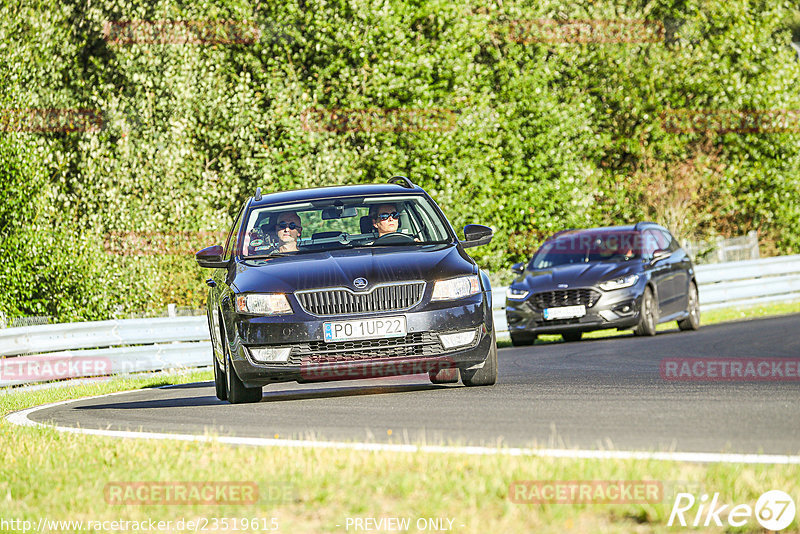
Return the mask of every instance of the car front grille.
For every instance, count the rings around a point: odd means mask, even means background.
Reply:
[[[380,285],[367,292],[356,293],[348,288],[335,288],[295,292],[295,296],[306,313],[318,316],[323,316],[403,310],[411,308],[421,301],[425,285],[424,280],[404,283]]]
[[[344,362],[397,357],[419,356],[424,357],[435,356],[444,352],[437,335],[430,332],[419,332],[396,338],[386,338],[339,342],[334,343],[321,341],[294,344],[288,363],[292,365]]]
[[[588,308],[592,307],[601,296],[599,292],[592,289],[571,289],[550,291],[537,293],[532,296],[530,301],[536,309],[542,310],[546,308],[579,305],[584,305]]]

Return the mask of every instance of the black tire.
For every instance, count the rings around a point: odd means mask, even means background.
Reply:
[[[512,346],[528,346],[532,345],[537,338],[537,335],[527,334],[510,334]]]
[[[458,368],[451,368],[449,369],[441,369],[437,372],[438,371],[429,371],[429,376],[431,383],[436,384],[458,383],[460,377]]]
[[[469,386],[482,386],[493,385],[497,382],[498,366],[498,362],[496,340],[495,335],[493,330],[492,335],[490,348],[484,364],[482,368],[470,370],[465,369],[461,369],[461,378],[464,385]]]
[[[656,335],[656,326],[658,322],[658,309],[651,289],[647,287],[643,296],[640,312],[640,318],[639,323],[634,330],[634,334],[642,336],[652,336]]]
[[[576,342],[581,340],[583,332],[566,332],[561,334],[562,337],[565,342]]]
[[[690,282],[688,298],[687,311],[689,315],[686,319],[677,321],[679,329],[683,331],[690,330],[697,330],[700,326],[700,319],[699,298],[696,284],[694,281]]]
[[[227,399],[231,404],[250,403],[255,403],[261,401],[263,392],[261,387],[250,388],[246,387],[236,374],[235,369],[232,364],[224,333],[222,339],[226,363],[225,368],[225,372],[227,395]]]
[[[214,377],[216,397],[220,400],[225,401],[227,400],[227,387],[225,374],[222,370],[215,354],[213,356],[212,354],[214,370]]]

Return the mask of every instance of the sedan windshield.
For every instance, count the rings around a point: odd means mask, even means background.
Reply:
[[[596,261],[607,261],[614,262],[627,261],[641,257],[642,251],[648,248],[639,232],[625,232],[603,233],[593,232],[560,237],[546,242],[536,253],[531,261],[530,268],[535,269],[543,269],[563,265],[586,263]]]
[[[255,208],[250,211],[244,220],[245,230],[237,247],[237,253],[246,258],[252,258],[289,255],[349,248],[404,245],[409,246],[420,246],[450,242],[448,226],[428,199],[420,194],[407,196],[342,198]]]

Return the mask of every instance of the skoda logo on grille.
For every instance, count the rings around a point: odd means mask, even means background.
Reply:
[[[354,287],[358,289],[362,289],[366,287],[368,285],[368,281],[364,278],[363,277],[359,277],[359,278],[354,279],[353,283]]]

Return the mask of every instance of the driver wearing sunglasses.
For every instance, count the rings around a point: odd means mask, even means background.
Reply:
[[[397,232],[399,225],[399,213],[395,204],[383,204],[371,208],[370,213],[373,222],[373,226],[377,229],[378,237],[391,233]]]
[[[301,220],[295,211],[281,213],[278,217],[275,227],[275,232],[279,242],[279,247],[276,252],[298,252],[297,241],[301,234],[302,228]]]

